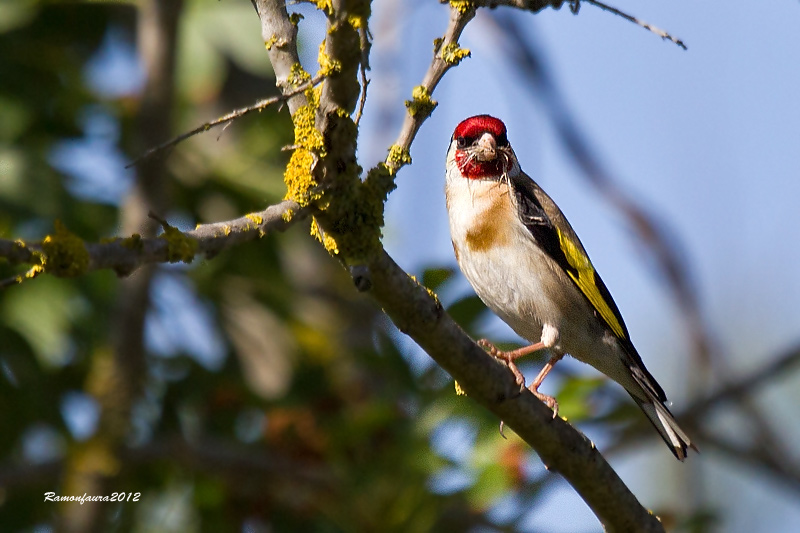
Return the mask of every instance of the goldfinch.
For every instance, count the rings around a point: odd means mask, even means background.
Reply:
[[[591,365],[624,387],[652,423],[677,459],[684,461],[688,447],[696,448],[668,410],[664,391],[647,369],[631,341],[620,312],[573,229],[558,206],[521,168],[507,137],[507,131],[503,121],[488,115],[477,115],[464,120],[455,128],[447,154],[446,201],[453,247],[459,267],[483,302],[518,334],[532,344],[514,351],[502,352],[485,340],[479,341],[490,353],[506,362],[522,387],[526,381],[514,363],[520,357],[546,348],[552,356],[528,388],[557,413],[558,405],[556,399],[537,391],[543,380],[556,363],[566,354]]]

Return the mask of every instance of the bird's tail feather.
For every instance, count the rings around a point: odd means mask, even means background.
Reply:
[[[696,451],[698,451],[687,435],[680,427],[669,410],[662,402],[655,398],[644,400],[631,395],[648,418],[677,459],[683,461],[687,454],[687,449],[690,447]]]

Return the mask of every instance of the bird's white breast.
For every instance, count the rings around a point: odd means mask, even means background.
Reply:
[[[508,186],[504,183],[488,180],[469,180],[458,175],[448,178],[446,189],[451,235],[459,266],[481,300],[519,334],[533,342],[539,342],[543,316],[553,314],[528,295],[543,293],[542,280],[537,276],[531,275],[528,263],[540,252],[535,246],[531,246],[530,237],[521,232],[527,231],[517,219],[516,210]]]

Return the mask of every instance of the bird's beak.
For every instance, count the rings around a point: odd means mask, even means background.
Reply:
[[[484,133],[478,141],[474,149],[477,161],[494,161],[497,157],[497,147],[495,137],[489,133]]]

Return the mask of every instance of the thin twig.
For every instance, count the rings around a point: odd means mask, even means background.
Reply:
[[[535,13],[540,11],[548,7],[559,9],[563,3],[563,0],[473,0],[471,3],[476,7],[483,7],[493,9],[499,6],[505,6]],[[442,3],[446,3],[450,0],[438,0]]]
[[[457,64],[445,61],[440,53],[447,45],[458,45],[458,40],[467,24],[476,15],[475,7],[468,7],[463,10],[451,5],[449,24],[434,53],[433,58],[420,86],[424,88],[428,95],[432,95],[436,87],[448,70]],[[407,112],[402,126],[394,146],[404,152],[408,152],[413,141],[423,122],[428,118],[429,114]],[[407,162],[391,160],[387,158],[386,164],[396,172]]]
[[[41,265],[34,265],[23,274],[8,278],[4,280],[0,281],[0,291],[14,285],[20,284],[29,279],[33,279],[39,275],[44,271]]]
[[[326,76],[319,74],[307,82],[301,84],[293,90],[281,95],[262,100],[250,106],[236,110],[187,132],[148,150],[128,164],[125,168],[129,168],[136,165],[156,153],[172,147],[189,138],[195,135],[209,130],[222,124],[226,124],[226,128],[232,121],[242,117],[255,111],[260,111],[271,105],[284,102],[292,97],[305,91],[310,88],[319,84]]]
[[[679,39],[673,36],[665,31],[635,17],[623,12],[618,9],[603,3],[596,0],[581,0],[605,10],[621,17],[642,27],[659,36],[663,39],[671,41],[685,50],[687,50],[686,45]],[[578,6],[580,2],[577,2],[573,5]],[[577,7],[572,11],[577,13]]]
[[[276,80],[276,86],[285,94],[293,88],[289,80],[293,77],[293,68],[300,63],[297,45],[298,21],[293,21],[288,14],[286,2],[279,0],[250,0],[257,12],[261,25],[262,36],[264,43],[273,43],[272,46],[266,46],[268,55]],[[298,93],[288,99],[286,103],[291,115],[294,116],[297,110],[308,103],[304,93]]]
[[[367,89],[370,82],[367,78],[366,71],[369,70],[369,33],[367,27],[362,27],[359,32],[361,44],[361,52],[360,75],[362,88],[357,113],[354,121],[357,127],[362,116],[366,101],[367,93]]]

